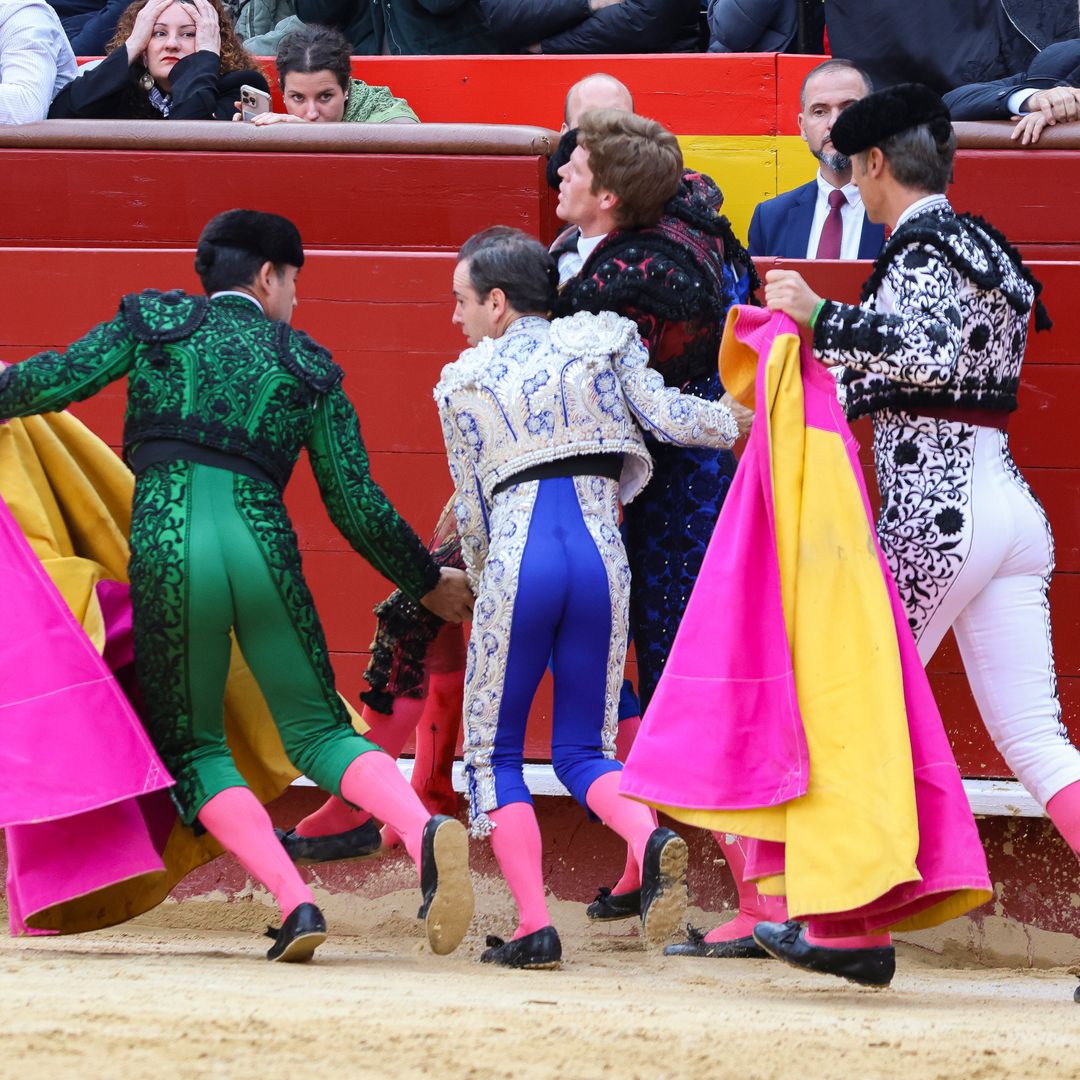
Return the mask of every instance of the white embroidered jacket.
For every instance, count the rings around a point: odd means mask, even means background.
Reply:
[[[499,339],[487,338],[444,368],[434,394],[440,413],[450,469],[456,490],[455,509],[464,558],[475,589],[486,558],[488,542],[487,522],[496,485],[535,465],[587,454],[608,453],[624,455],[619,497],[626,504],[646,485],[653,471],[642,430],[662,441],[685,446],[730,447],[739,435],[735,418],[725,405],[686,395],[665,386],[662,376],[648,367],[648,353],[633,322],[612,312],[581,313],[551,322],[534,315],[517,319]]]

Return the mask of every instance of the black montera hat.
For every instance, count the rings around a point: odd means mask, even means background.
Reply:
[[[926,124],[937,141],[943,142],[948,138],[951,122],[950,114],[942,98],[926,85],[905,82],[868,95],[844,109],[831,129],[831,140],[836,150],[849,157],[881,143],[896,134]]]
[[[233,209],[219,214],[210,220],[204,228],[198,240],[197,262],[206,262],[211,248],[218,247],[236,248],[260,257],[276,266],[287,265],[301,267],[305,259],[299,231],[291,221],[277,214],[241,209]]]

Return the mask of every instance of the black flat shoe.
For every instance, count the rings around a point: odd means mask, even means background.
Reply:
[[[805,970],[834,975],[863,986],[887,987],[895,974],[895,950],[893,946],[856,949],[839,949],[819,946],[807,943],[804,930],[798,922],[783,923],[761,922],[754,927],[753,937],[770,955],[791,965]]]
[[[687,940],[669,945],[663,951],[665,955],[710,958],[753,959],[769,959],[770,955],[750,935],[726,941],[710,942],[706,941],[704,932],[687,924]]]
[[[381,848],[381,839],[379,827],[373,819],[369,819],[365,824],[345,832],[318,837],[301,837],[293,830],[274,829],[275,833],[293,862],[300,865],[366,858],[378,854]]]
[[[437,815],[429,819],[424,831],[421,850],[420,879],[423,898],[417,917],[424,920],[429,943],[434,954],[445,955],[456,949],[467,932],[474,910],[475,903],[468,862],[468,836],[465,828],[457,819],[444,815]]]
[[[589,919],[597,921],[616,921],[639,916],[641,912],[641,888],[625,893],[614,893],[610,888],[600,887],[596,897],[587,907],[586,914]]]
[[[515,940],[506,941],[494,935],[487,936],[486,941],[487,948],[481,956],[481,962],[522,969],[557,969],[561,964],[561,942],[555,928],[550,925]]]
[[[320,909],[312,903],[302,903],[290,913],[280,928],[268,927],[265,936],[275,939],[275,944],[267,951],[267,959],[272,961],[293,962],[303,962],[309,960],[318,946],[324,942],[327,936],[326,922]]]
[[[642,870],[641,903],[642,936],[652,945],[662,945],[669,940],[682,920],[688,901],[686,878],[688,852],[686,842],[670,829],[659,827],[653,831],[647,843]]]

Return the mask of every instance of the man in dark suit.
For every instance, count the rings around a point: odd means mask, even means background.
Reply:
[[[954,121],[1001,120],[1013,119],[1019,121],[1013,135],[1025,145],[1036,142],[1043,127],[1080,120],[1080,40],[1055,42],[1037,54],[1025,71],[998,80],[969,84],[950,91],[943,96]]]
[[[749,250],[752,255],[790,258],[875,259],[884,244],[884,228],[867,220],[857,186],[853,185],[851,161],[835,150],[830,140],[831,127],[844,108],[873,90],[867,75],[848,61],[833,59],[816,66],[806,77],[802,87],[798,120],[800,132],[820,166],[814,181],[757,205],[749,229]]]

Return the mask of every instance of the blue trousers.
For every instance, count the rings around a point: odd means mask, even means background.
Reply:
[[[475,607],[465,688],[466,756],[473,819],[501,805],[532,800],[523,778],[523,752],[526,724],[535,692],[550,659],[554,675],[552,762],[556,775],[584,807],[586,791],[599,776],[622,767],[613,758],[618,702],[625,659],[630,574],[618,526],[617,484],[599,477],[554,478],[517,485],[497,496],[491,514],[491,541]]]

